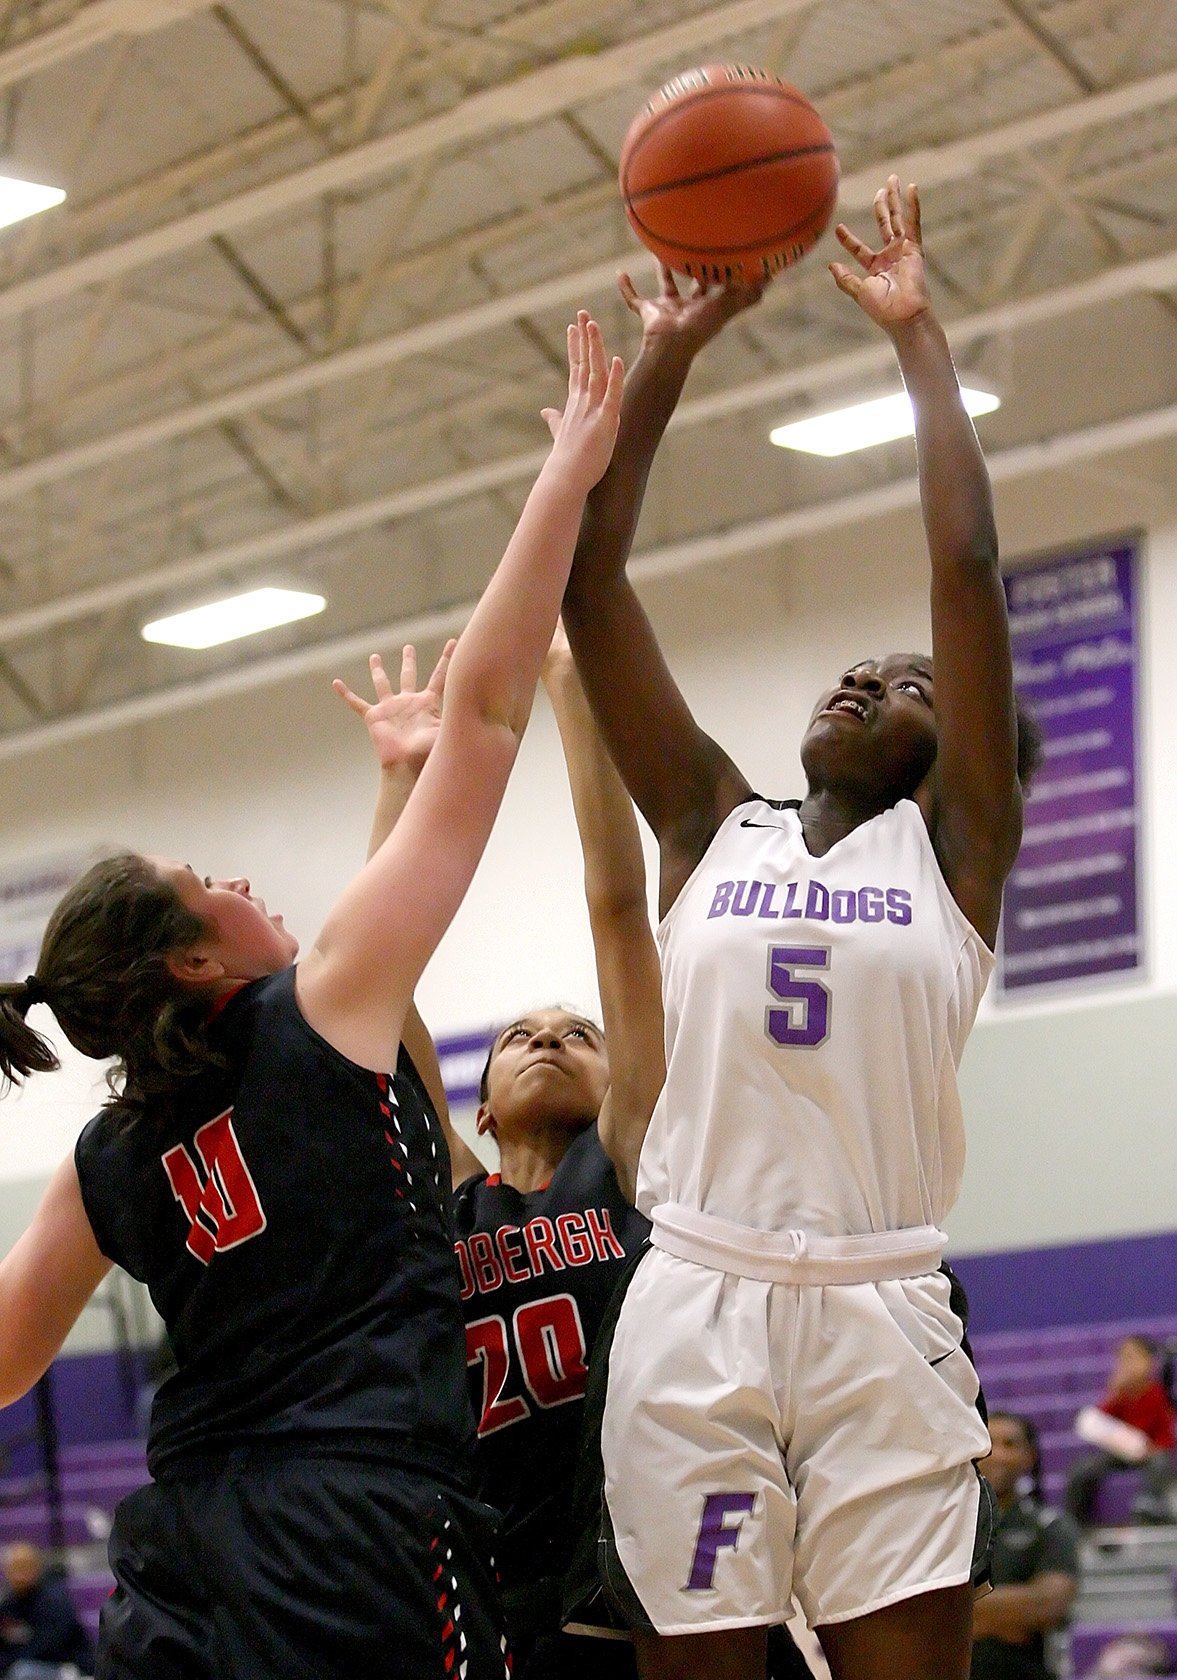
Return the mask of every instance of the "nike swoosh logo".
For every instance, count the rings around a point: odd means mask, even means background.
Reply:
[[[739,826],[746,828],[758,828],[771,829],[779,831],[787,831],[786,825],[780,824],[769,824],[756,822],[750,819],[742,819]]]
[[[955,1353],[962,1351],[959,1346],[951,1349],[946,1353],[934,1359],[928,1361],[930,1368],[934,1368],[945,1361]]]

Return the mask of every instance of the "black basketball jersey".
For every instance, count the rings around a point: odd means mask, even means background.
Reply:
[[[293,968],[241,988],[215,1019],[209,1035],[225,1063],[208,1069],[128,1125],[104,1110],[81,1133],[75,1156],[84,1205],[102,1253],[146,1284],[168,1330],[179,1368],[160,1388],[153,1409],[147,1456],[153,1475],[182,1471],[187,1462],[249,1443],[390,1457],[465,1480],[473,1423],[468,1407],[459,1283],[454,1263],[447,1146],[423,1084],[403,1048],[393,1078],[350,1063],[311,1028],[297,1007]]]
[[[479,1495],[503,1514],[503,1529],[496,1557],[505,1590],[562,1572],[582,1415],[588,1355],[625,1260],[647,1236],[650,1225],[623,1196],[594,1124],[575,1139],[545,1188],[524,1194],[503,1183],[497,1174],[469,1179],[453,1194],[457,1247],[466,1325],[466,1356],[479,1435],[475,1461]]]

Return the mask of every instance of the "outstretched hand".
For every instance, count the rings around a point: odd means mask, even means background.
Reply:
[[[638,293],[629,275],[621,272],[618,277],[618,288],[628,307],[642,321],[644,345],[656,340],[672,340],[691,356],[717,335],[729,319],[760,301],[767,284],[767,279],[748,284],[724,285],[714,282],[693,282],[686,294],[680,293],[675,275],[669,267],[661,264],[659,292],[655,297],[647,298]]]
[[[382,769],[405,767],[417,775],[430,754],[440,727],[446,675],[457,640],[448,640],[426,686],[418,691],[416,653],[412,644],[403,647],[399,689],[395,691],[378,654],[371,655],[369,662],[376,699],[368,703],[336,678],[332,688],[365,723]]]
[[[830,263],[830,271],[840,290],[852,297],[872,320],[889,332],[931,309],[922,243],[919,197],[916,185],[909,185],[902,195],[898,175],[892,175],[874,198],[874,210],[883,245],[877,252],[840,223],[835,232],[844,249],[855,258],[865,273],[859,275],[843,262]]]
[[[548,408],[541,410],[555,440],[551,458],[568,469],[585,494],[599,481],[609,464],[619,427],[624,368],[619,356],[608,361],[599,325],[582,309],[568,331],[569,389],[564,411]]]

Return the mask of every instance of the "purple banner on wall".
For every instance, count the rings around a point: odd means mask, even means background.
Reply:
[[[1017,688],[1043,730],[1044,758],[1028,794],[1022,848],[1005,890],[999,959],[999,985],[1006,994],[1141,970],[1145,959],[1139,883],[1141,847],[1137,737],[1139,654],[1137,622],[1137,539],[1119,538],[1015,567],[1005,579]]]
[[[480,1077],[490,1048],[501,1028],[487,1027],[459,1035],[435,1039],[435,1044],[448,1103],[453,1108],[475,1105],[479,1102]]]

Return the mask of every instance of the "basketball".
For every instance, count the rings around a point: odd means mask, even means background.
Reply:
[[[839,167],[831,134],[812,104],[794,87],[768,72],[738,65],[710,65],[682,73],[662,87],[639,112],[625,137],[618,174],[627,217],[639,238],[665,265],[698,279],[737,283],[765,278],[797,260],[812,247],[829,222],[836,202]]]

